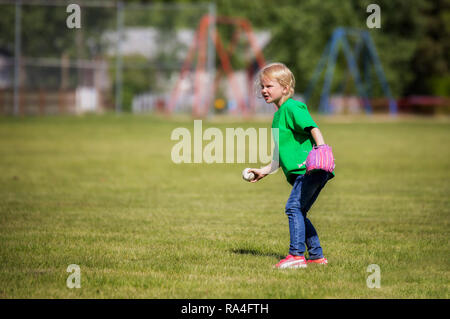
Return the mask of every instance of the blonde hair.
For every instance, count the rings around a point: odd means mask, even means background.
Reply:
[[[261,81],[264,77],[272,80],[276,80],[281,86],[288,88],[289,92],[285,98],[283,98],[284,101],[290,98],[294,95],[295,83],[295,79],[293,74],[286,65],[282,63],[276,62],[277,63],[272,63],[265,66],[259,71],[256,81],[257,88],[261,87]]]

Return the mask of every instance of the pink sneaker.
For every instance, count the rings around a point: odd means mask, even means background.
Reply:
[[[278,263],[275,266],[275,268],[283,269],[290,268],[303,268],[307,267],[307,265],[306,260],[304,256],[297,256],[289,255],[284,259],[283,259]]]
[[[317,264],[328,264],[328,262],[326,258],[321,258],[319,259],[307,260],[307,263],[312,264],[312,263]]]

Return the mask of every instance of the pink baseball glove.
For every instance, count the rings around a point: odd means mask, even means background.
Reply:
[[[335,169],[335,163],[333,154],[332,149],[329,145],[323,144],[324,145],[314,146],[310,152],[305,162],[299,165],[299,167],[306,166],[306,172],[308,173],[313,170],[323,170],[331,172]]]

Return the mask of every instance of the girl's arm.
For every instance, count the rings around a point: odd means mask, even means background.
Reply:
[[[266,166],[263,167],[259,169],[250,169],[249,172],[253,172],[255,174],[255,178],[250,182],[256,182],[263,178],[264,177],[276,171],[279,167],[279,162],[272,160],[272,162]]]
[[[317,146],[320,145],[325,144],[324,139],[319,128],[312,128],[310,132]]]

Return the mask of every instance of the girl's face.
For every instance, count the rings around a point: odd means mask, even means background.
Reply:
[[[273,103],[279,107],[281,106],[283,97],[288,94],[288,88],[281,86],[281,85],[278,81],[274,80],[271,79],[267,77],[263,77],[260,82],[261,84],[261,93],[267,104],[268,103]]]

